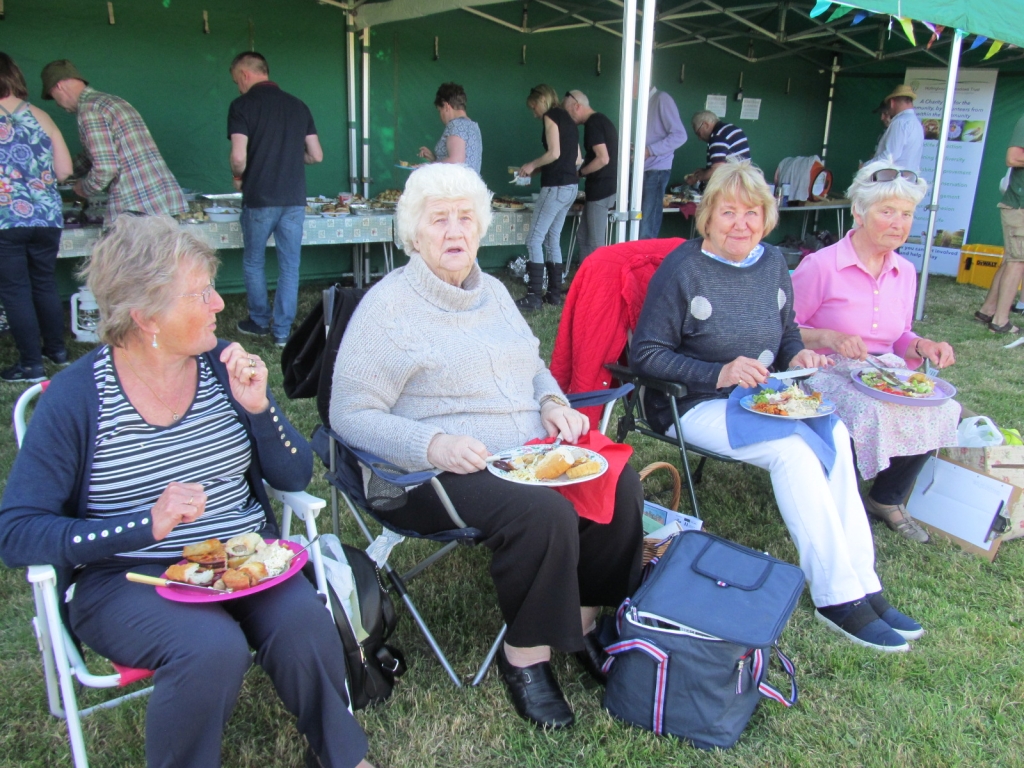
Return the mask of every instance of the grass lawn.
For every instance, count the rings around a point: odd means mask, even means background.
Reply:
[[[480,688],[454,689],[406,614],[393,641],[405,651],[410,669],[387,704],[357,714],[371,741],[370,759],[378,766],[419,768],[480,765],[545,766],[1024,766],[1024,590],[1024,541],[1005,544],[993,565],[943,542],[924,546],[906,541],[883,527],[874,527],[878,569],[893,603],[923,623],[929,632],[906,654],[883,655],[849,644],[813,620],[811,601],[805,593],[780,643],[796,664],[801,701],[791,711],[763,701],[738,745],[728,752],[703,752],[615,721],[601,709],[601,693],[571,659],[556,654],[555,671],[577,715],[576,728],[549,735],[529,728],[515,715],[493,668]],[[22,570],[0,569],[0,766],[47,768],[72,764],[63,723],[48,714],[39,657],[30,626],[32,598]],[[969,318],[982,301],[982,289],[955,284],[951,278],[932,278],[922,335],[953,343],[959,363],[945,374],[960,390],[963,405],[1006,426],[1024,428],[1020,362],[1024,349],[1002,350],[1007,337],[997,337]],[[464,548],[438,565],[411,588],[415,599],[458,672],[468,682],[501,624],[487,570],[487,551]],[[775,505],[767,473],[745,466],[712,463],[698,492],[707,530],[790,561],[797,557]],[[302,766],[302,742],[264,673],[251,670],[223,742],[225,767],[281,768]],[[144,699],[90,716],[85,723],[85,736],[93,766],[143,766],[145,707]],[[270,362],[274,390],[299,429],[308,435],[317,422],[314,400],[284,401],[276,347],[238,335],[234,323],[244,316],[244,296],[228,296],[219,335],[240,340]],[[559,314],[547,307],[529,319],[549,358]],[[635,442],[634,467],[656,460],[679,461],[670,449],[642,440]],[[5,477],[16,452],[9,425],[0,446],[0,477]],[[397,548],[392,561],[400,568],[428,549],[416,542]],[[22,387],[0,384],[0,410],[8,414]],[[10,336],[0,339],[0,367],[17,360]],[[319,295],[316,287],[303,288],[299,316],[303,317]],[[346,525],[342,536],[351,543],[362,543],[354,524]],[[326,497],[328,491],[318,472],[310,491]],[[103,692],[87,691],[81,698],[86,705],[103,699]],[[75,356],[88,347],[71,344]]]

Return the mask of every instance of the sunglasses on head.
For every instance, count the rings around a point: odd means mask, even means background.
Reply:
[[[893,181],[900,177],[912,183],[917,181],[919,175],[914,172],[907,170],[902,170],[891,168],[879,170],[870,175],[871,182],[886,182]]]

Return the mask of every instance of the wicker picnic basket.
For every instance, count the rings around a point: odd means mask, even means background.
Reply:
[[[681,494],[681,477],[675,466],[667,462],[658,462],[647,465],[638,473],[642,482],[655,471],[661,470],[667,472],[671,478],[673,486],[672,500],[669,508],[674,511],[678,511]],[[644,538],[642,545],[642,563],[645,567],[654,557],[661,557],[667,548],[668,543],[656,547],[654,542]]]

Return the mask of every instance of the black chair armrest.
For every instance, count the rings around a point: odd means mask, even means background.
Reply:
[[[629,367],[613,363],[603,366],[619,381],[632,383],[636,386],[643,386],[676,398],[684,398],[688,392],[687,386],[681,383],[635,374]]]

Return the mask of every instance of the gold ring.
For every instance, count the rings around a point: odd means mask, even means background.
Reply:
[[[187,501],[187,505],[193,505],[193,502],[194,496],[190,496],[190,498],[188,502]]]

